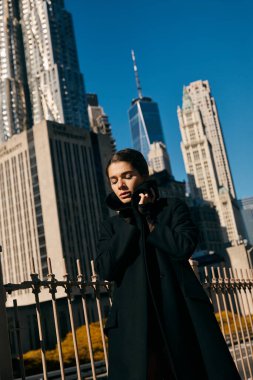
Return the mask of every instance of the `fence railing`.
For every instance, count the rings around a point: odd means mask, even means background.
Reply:
[[[44,321],[48,316],[40,299],[41,293],[47,292],[52,315],[52,321],[49,326],[54,329],[56,349],[58,357],[58,375],[57,379],[67,379],[69,371],[64,361],[63,342],[63,337],[59,315],[59,304],[61,300],[58,296],[59,289],[63,289],[65,294],[64,298],[66,311],[69,319],[69,328],[74,349],[74,370],[78,380],[85,378],[95,380],[102,371],[105,379],[108,368],[107,343],[103,328],[105,318],[112,303],[111,295],[112,285],[105,281],[100,281],[95,273],[93,263],[91,280],[87,281],[82,273],[79,261],[77,261],[77,277],[73,279],[66,273],[62,280],[56,279],[52,271],[50,259],[48,259],[48,275],[46,280],[41,280],[33,267],[30,281],[26,281],[19,284],[7,284],[3,286],[0,272],[0,328],[1,332],[0,347],[0,380],[9,380],[15,377],[26,379],[26,367],[22,348],[28,329],[24,325],[26,319],[20,317],[23,308],[18,306],[15,292],[29,289],[33,292],[36,324],[43,376],[45,380],[50,379],[50,372],[48,368],[46,334]],[[199,270],[195,262],[192,262],[193,270],[198,277],[213,304],[216,317],[219,323],[222,333],[243,380],[253,379],[252,371],[253,355],[252,345],[253,339],[253,270],[239,270],[222,267],[206,267]],[[85,330],[88,350],[88,362],[85,366],[80,363],[80,343],[77,338],[77,327],[83,325]],[[94,346],[94,338],[91,331],[92,324],[96,319],[100,336],[100,348],[102,360],[97,361]],[[9,329],[14,334],[15,346],[10,347],[6,314],[14,321]],[[13,307],[5,311],[5,297],[12,293]],[[19,368],[13,377],[12,361],[14,357],[18,358],[18,364]],[[78,324],[76,316],[77,312],[80,318]]]
[[[223,335],[229,347],[233,358],[243,380],[253,379],[253,349],[252,345],[253,341],[253,269],[241,269],[221,267],[205,267],[200,277],[203,287],[207,292],[214,307],[215,313]]]

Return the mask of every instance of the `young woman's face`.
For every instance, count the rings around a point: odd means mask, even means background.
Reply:
[[[128,162],[122,161],[111,163],[108,169],[108,175],[112,190],[121,201],[123,203],[128,203],[131,199],[133,193],[136,187],[143,182],[144,182],[145,178],[144,176],[140,175],[138,171]]]

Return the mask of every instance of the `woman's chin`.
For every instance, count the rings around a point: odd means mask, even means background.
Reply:
[[[131,196],[123,198],[120,198],[121,202],[125,204],[131,202]]]

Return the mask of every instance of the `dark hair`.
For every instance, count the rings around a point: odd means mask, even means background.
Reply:
[[[126,149],[121,150],[113,154],[108,163],[106,167],[106,174],[108,178],[108,169],[111,164],[117,162],[122,162],[122,161],[130,163],[135,170],[137,170],[140,175],[144,176],[148,176],[149,174],[148,165],[144,157],[141,152],[138,151],[130,148],[126,148]]]

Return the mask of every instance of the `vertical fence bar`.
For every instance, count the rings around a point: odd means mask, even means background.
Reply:
[[[240,287],[239,280],[237,276],[237,270],[232,271],[232,268],[229,268],[230,276],[231,279],[234,283],[235,284],[234,289],[234,298],[237,312],[241,334],[243,342],[245,349],[245,355],[248,368],[251,378],[252,376],[252,372],[249,360],[247,349],[247,345],[244,332],[241,315],[241,312],[238,300],[238,296],[237,291],[239,291]],[[242,309],[242,313],[243,315],[243,311]]]
[[[226,296],[228,296],[228,293],[229,289],[228,284],[225,280],[226,276],[222,278],[221,271],[219,267],[217,268],[218,272],[218,283],[219,281],[221,291],[223,304],[225,311],[228,327],[229,333],[232,349],[234,356],[234,360],[238,370],[239,368],[238,359],[237,359],[234,341],[233,335],[232,331],[229,317],[228,312],[228,310]]]
[[[249,290],[250,294],[251,302],[253,306],[253,294],[252,290],[253,286],[253,269],[249,269],[250,277],[251,286]]]
[[[227,294],[228,296],[230,307],[232,314],[234,325],[235,330],[238,344],[238,348],[241,362],[243,371],[244,378],[246,379],[246,370],[245,365],[243,359],[242,350],[239,333],[235,316],[234,310],[234,306],[233,304],[231,295],[232,291],[232,286],[233,282],[231,278],[230,279],[228,278],[226,268],[223,268],[224,276],[224,280],[228,290]]]
[[[1,254],[0,257],[0,329],[1,333],[0,346],[0,356],[1,360],[0,371],[0,380],[12,380],[13,378],[12,362],[10,344],[8,330],[8,324],[5,305],[6,299],[6,295],[5,290],[3,284],[2,270],[1,263]],[[2,251],[0,246],[0,252]]]
[[[74,347],[75,359],[76,363],[77,377],[78,380],[81,380],[81,374],[79,356],[78,350],[78,346],[75,328],[73,311],[72,304],[71,295],[72,291],[72,287],[69,275],[67,272],[66,263],[64,259],[63,261],[65,268],[65,273],[67,273],[63,276],[66,282],[65,289],[65,291],[67,295],[68,308],[70,321],[71,326],[72,336]]]
[[[81,283],[80,287],[80,291],[82,298],[82,302],[84,317],[86,329],[88,345],[92,372],[92,380],[96,380],[96,375],[94,359],[93,352],[92,343],[89,325],[88,314],[87,310],[86,293],[85,294],[86,290],[85,284],[84,277],[81,270],[80,260],[78,258],[77,263],[78,275],[78,279]]]
[[[35,271],[34,260],[32,260],[32,267],[33,273],[30,274],[33,283],[32,292],[34,293],[35,299],[36,311],[38,328],[40,344],[41,356],[42,360],[42,364],[44,380],[48,380],[47,371],[46,358],[45,345],[43,333],[41,315],[41,311],[39,299],[40,287],[40,280],[38,275]]]
[[[98,277],[96,273],[95,272],[94,263],[95,262],[91,261],[92,275],[92,280],[94,288],[97,306],[99,320],[101,333],[103,347],[105,360],[106,368],[108,374],[108,359],[106,347],[105,337],[103,327],[102,313],[101,309],[100,290],[100,286],[98,281]]]
[[[55,276],[52,272],[52,267],[50,258],[47,259],[48,267],[48,276],[47,274],[48,279],[51,283],[49,287],[49,292],[51,293],[52,297],[52,304],[54,321],[56,334],[57,344],[59,359],[61,375],[61,380],[65,380],[63,357],[61,341],[59,325],[59,320],[56,303],[57,282],[55,278]]]
[[[223,321],[221,308],[219,296],[220,288],[218,280],[216,277],[213,265],[211,268],[212,279],[211,280],[211,286],[215,293],[215,297],[218,309],[218,311],[220,319],[221,325],[221,329],[225,340],[226,337],[225,334],[224,322]]]
[[[17,340],[19,357],[20,371],[20,373],[22,380],[25,380],[25,371],[22,346],[21,340],[20,327],[18,312],[17,301],[15,298],[13,301],[14,312],[15,328],[15,329]]]
[[[249,290],[250,290],[251,302],[253,306],[253,291],[252,293],[253,287],[253,269],[249,269],[249,275],[251,286]]]
[[[242,269],[240,269],[240,280],[238,277],[238,273],[236,269],[235,270],[236,276],[240,285],[239,289],[237,289],[241,300],[241,306],[243,318],[246,330],[247,338],[249,342],[249,347],[251,354],[252,359],[253,357],[253,351],[251,341],[250,332],[247,320],[245,306],[245,298],[247,298],[245,290],[245,287],[244,282]],[[246,352],[248,356],[248,351],[246,347]],[[242,295],[241,291],[242,289],[244,293]],[[252,377],[252,373],[250,369],[250,373]]]
[[[205,265],[204,270],[204,285],[206,285],[205,288],[206,289],[208,290],[208,294],[210,302],[213,303],[212,296],[212,283],[209,278],[208,268]]]
[[[248,272],[247,268],[245,271],[246,275],[245,286],[246,302],[248,311],[248,316],[250,323],[251,327],[251,331],[253,334],[253,326],[252,319],[251,310],[249,302],[249,298],[247,294],[247,289],[249,294],[251,293],[251,290],[252,284],[249,278]]]

